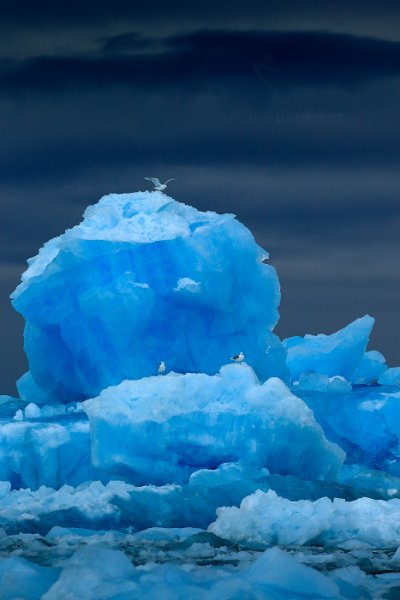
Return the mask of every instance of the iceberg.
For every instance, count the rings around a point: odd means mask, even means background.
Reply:
[[[285,351],[279,339],[272,331],[278,319],[280,288],[275,269],[263,262],[269,255],[255,243],[252,233],[231,215],[202,212],[178,202],[160,192],[139,192],[131,194],[110,194],[86,210],[82,223],[48,242],[30,262],[21,283],[12,295],[14,308],[25,318],[24,344],[31,372],[21,383],[24,395],[37,403],[54,401],[73,402],[96,396],[108,386],[118,384],[125,379],[138,379],[155,374],[161,360],[166,361],[167,370],[213,374],[235,354],[242,351],[260,379],[264,380],[273,375],[286,379]],[[42,390],[42,401],[37,389]]]
[[[395,598],[400,586],[400,369],[389,369],[381,352],[366,349],[374,320],[368,314],[335,333],[291,337],[281,342],[275,333],[280,295],[278,276],[248,229],[231,216],[199,211],[157,191],[108,195],[86,210],[81,223],[50,241],[31,259],[13,296],[13,307],[25,318],[24,345],[30,368],[17,382],[18,398],[0,395],[0,585],[2,598],[32,600],[168,598],[273,600]],[[229,359],[242,352],[245,360],[237,364]]]
[[[340,447],[327,441],[321,427],[306,404],[292,393],[280,379],[272,378],[260,385],[253,370],[247,364],[223,366],[218,375],[195,374],[156,376],[134,381],[127,381],[103,391],[99,397],[79,404],[40,406],[8,399],[0,409],[0,480],[9,481],[13,488],[29,487],[34,490],[44,485],[56,489],[66,484],[76,486],[93,479],[105,482],[116,476],[134,484],[186,483],[193,472],[202,468],[216,468],[226,462],[241,461],[260,468],[266,467],[273,473],[298,475],[311,480],[332,480],[337,474],[346,455]]]
[[[259,384],[254,372],[249,366],[232,364],[222,367],[218,375],[192,374],[181,375],[172,373],[162,377],[150,377],[134,381],[125,381],[117,386],[107,388],[99,396],[84,403],[84,409],[89,418],[92,444],[91,456],[95,467],[114,475],[124,476],[136,484],[153,483],[158,485],[171,482],[184,483],[192,472],[202,467],[215,468],[225,462],[243,461],[247,464],[267,468],[272,472],[293,475],[301,473],[305,479],[333,479],[338,472],[345,456],[341,448],[326,441],[322,429],[316,422],[312,413],[302,401],[291,393],[279,378],[269,378],[263,385]]]
[[[384,500],[376,500],[368,498],[362,498],[349,502],[337,498],[333,500],[323,497],[313,502],[309,500],[292,501],[279,497],[272,489],[265,493],[258,489],[255,493],[243,499],[239,507],[226,507],[217,509],[217,520],[209,526],[208,530],[221,538],[237,542],[258,543],[265,547],[273,545],[285,546],[298,545],[322,545],[347,549],[354,549],[360,547],[391,547],[396,548],[400,546],[400,499]]]

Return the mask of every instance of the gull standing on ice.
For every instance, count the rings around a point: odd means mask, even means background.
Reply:
[[[167,188],[167,184],[171,181],[176,179],[177,178],[172,178],[165,181],[165,183],[161,183],[159,179],[150,177],[145,177],[145,179],[151,181],[154,185],[154,189],[157,191],[163,191]]]
[[[162,376],[166,369],[166,367],[165,362],[163,361],[161,361],[159,366],[158,369],[158,374]]]
[[[245,357],[244,353],[242,352],[239,353],[239,354],[232,357],[231,356],[231,360],[232,360],[239,364],[243,362]]]

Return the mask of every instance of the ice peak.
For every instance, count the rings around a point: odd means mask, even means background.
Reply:
[[[99,202],[87,208],[81,223],[45,244],[36,257],[30,260],[22,282],[13,295],[13,305],[26,319],[25,348],[30,364],[31,375],[28,379],[50,396],[64,401],[79,400],[98,394],[102,389],[126,379],[135,379],[156,374],[161,357],[168,366],[168,370],[214,374],[232,356],[241,350],[262,381],[271,374],[286,377],[285,352],[279,340],[271,332],[278,319],[277,307],[280,299],[279,283],[274,269],[259,259],[266,254],[256,243],[250,231],[230,214],[199,211],[156,190],[103,196]],[[274,348],[274,352],[265,353],[268,346]]]

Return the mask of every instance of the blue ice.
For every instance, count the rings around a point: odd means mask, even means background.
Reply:
[[[230,215],[199,211],[158,192],[139,192],[131,194],[110,194],[86,210],[82,223],[48,242],[32,260],[13,296],[13,306],[25,319],[25,351],[29,359],[30,375],[21,382],[24,395],[44,393],[43,402],[54,400],[70,402],[95,396],[108,386],[118,384],[124,379],[135,379],[156,374],[160,361],[165,360],[168,371],[214,373],[233,356],[242,351],[262,381],[272,375],[286,378],[285,351],[279,339],[272,331],[278,319],[280,288],[275,269],[263,262],[269,255],[256,244],[250,231]]]
[[[95,467],[114,475],[124,476],[136,483],[152,483],[185,482],[192,472],[202,467],[215,468],[225,462],[243,461],[248,464],[269,468],[272,472],[295,475],[301,473],[305,479],[333,479],[346,456],[338,446],[327,443],[322,430],[316,422],[312,413],[300,399],[291,393],[279,378],[271,378],[261,385],[252,368],[245,364],[223,366],[219,374],[212,376],[201,374],[171,374],[123,382],[118,386],[106,388],[98,397],[84,402],[84,410],[89,415],[92,445],[92,460]]]
[[[384,374],[388,369],[385,358],[382,353],[372,350],[365,352],[365,353],[355,372],[353,373],[352,378],[353,383],[358,384],[367,384],[376,383]]]
[[[312,410],[315,417],[322,427],[328,439],[337,443],[346,451],[348,463],[359,463],[371,469],[378,469],[400,477],[400,390],[391,386],[367,386],[356,389],[350,393],[327,393],[305,392],[301,390],[297,392]]]
[[[366,349],[375,319],[367,315],[332,334],[295,336],[281,342],[275,333],[281,288],[275,271],[247,228],[230,215],[202,212],[155,191],[106,196],[85,211],[83,222],[47,243],[32,260],[13,296],[13,305],[25,320],[24,342],[30,370],[17,381],[19,398],[0,396],[0,595],[8,599],[42,600],[152,598],[234,599],[365,598],[392,597],[400,585],[400,376],[398,368],[388,368],[382,353]],[[244,351],[245,362],[234,365],[229,358]],[[160,361],[166,362],[165,375],[157,375]]]
[[[257,489],[255,493],[244,498],[239,507],[226,507],[217,509],[217,520],[209,526],[208,530],[222,538],[238,542],[257,542],[266,547],[275,544],[282,546],[314,544],[318,546],[338,547],[348,549],[373,546],[379,548],[400,546],[400,499],[396,498],[387,501],[362,498],[349,502],[335,497],[333,501],[324,496],[315,501],[306,500],[294,501],[279,497],[272,489],[266,492]]]
[[[293,380],[298,380],[302,373],[313,371],[331,377],[339,375],[351,382],[352,377],[363,358],[374,323],[374,319],[368,315],[357,319],[342,329],[330,335],[321,334],[315,335],[307,334],[303,337],[297,336],[285,339],[283,344],[287,350],[287,363]]]
[[[382,385],[391,385],[400,386],[400,367],[392,367],[380,373],[378,379],[378,383]]]

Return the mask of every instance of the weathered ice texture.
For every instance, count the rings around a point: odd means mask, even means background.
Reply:
[[[242,351],[262,381],[272,375],[286,378],[285,353],[280,341],[271,331],[277,322],[280,297],[279,282],[274,268],[262,262],[269,256],[255,242],[251,232],[231,215],[199,211],[158,192],[139,192],[130,194],[108,195],[86,210],[82,223],[48,242],[32,260],[13,296],[13,307],[25,317],[25,348],[31,372],[20,383],[20,392],[27,400],[31,392],[35,397],[32,401],[44,403],[52,399],[69,402],[95,396],[107,386],[120,383],[124,379],[134,379],[155,374],[161,360],[166,361],[167,371],[214,373],[234,355]]]
[[[193,471],[202,467],[214,468],[225,462],[242,460],[246,463],[269,468],[272,472],[284,474],[300,474],[305,479],[333,479],[346,456],[338,446],[327,442],[310,409],[277,378],[271,378],[262,385],[258,383],[254,372],[248,365],[225,365],[218,375],[193,374],[179,375],[171,373],[163,377],[151,377],[136,381],[125,381],[118,386],[107,388],[96,398],[84,402],[84,409],[89,416],[92,444],[92,460],[95,467],[113,474],[127,476],[135,483],[152,483],[185,482]]]

